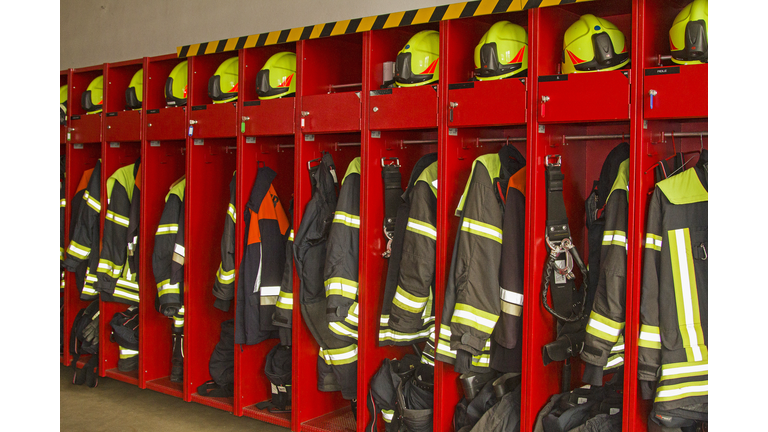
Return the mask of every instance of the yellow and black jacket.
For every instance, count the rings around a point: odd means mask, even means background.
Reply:
[[[624,357],[624,341],[626,285],[627,248],[629,158],[620,163],[616,176],[605,203],[603,214],[605,222],[600,250],[599,269],[590,265],[590,269],[597,271],[598,281],[594,296],[590,318],[586,328],[584,348],[580,356],[586,363],[583,381],[593,385],[602,385],[603,372],[623,365]]]
[[[350,343],[356,343],[358,336],[358,280],[360,212],[360,157],[356,157],[349,165],[342,180],[338,199],[328,237],[324,274],[327,303],[326,311],[329,328],[337,337]]]
[[[214,303],[215,307],[223,311],[228,311],[235,292],[235,243],[236,209],[236,177],[234,173],[229,186],[230,198],[221,241],[221,262],[216,274],[216,278],[213,288],[213,294],[216,299]]]
[[[278,299],[285,260],[285,245],[288,233],[289,223],[288,218],[274,189],[272,183],[277,174],[269,167],[261,167],[258,171],[243,217],[245,228],[244,251],[239,271],[236,308],[235,313],[235,343],[248,345],[257,344],[267,339],[278,337],[277,327],[272,324],[272,319]]]
[[[502,310],[500,273],[503,235],[502,228],[504,213],[504,196],[510,176],[525,165],[525,158],[513,146],[505,146],[496,154],[489,154],[478,157],[473,163],[472,171],[455,214],[460,217],[460,226],[455,243],[439,334],[437,356],[439,360],[453,364],[456,371],[462,373],[470,371],[487,372],[491,362],[491,337]]]
[[[390,265],[397,266],[396,283],[390,277],[389,272],[380,322],[379,340],[384,344],[403,345],[428,340],[422,354],[422,362],[434,366],[434,288],[436,255],[437,169],[437,161],[433,161],[421,170],[412,186],[407,188],[405,195],[406,205],[410,204],[407,214],[398,213],[393,241],[393,250]],[[433,156],[428,155],[417,163],[417,167],[422,167],[421,162],[433,160]],[[395,239],[402,239],[401,248],[395,243]],[[398,225],[402,231],[402,238],[399,234]]]
[[[98,299],[98,293],[92,286],[97,279],[96,274],[99,261],[100,237],[100,220],[101,204],[100,200],[101,184],[100,172],[101,168],[101,160],[99,160],[93,169],[84,172],[79,184],[74,198],[70,231],[70,241],[63,264],[67,270],[75,273],[78,288],[80,292],[80,299],[87,301]]]
[[[139,305],[138,267],[132,267],[128,259],[129,243],[133,245],[135,235],[131,235],[129,241],[129,229],[131,208],[135,193],[138,189],[136,185],[140,170],[140,161],[118,169],[106,182],[107,202],[107,211],[105,219],[100,256],[97,273],[97,280],[94,284],[95,290],[101,293],[102,300],[124,303],[131,305]],[[134,231],[139,225],[133,225]]]
[[[153,272],[157,288],[156,309],[165,316],[174,319],[174,332],[182,333],[184,323],[184,290],[184,268],[185,254],[184,231],[184,216],[185,176],[173,183],[165,199],[165,204],[155,236],[155,243],[152,260]]]
[[[659,410],[687,409],[705,413],[708,397],[708,172],[706,150],[696,166],[656,184],[647,214],[647,225],[643,264],[638,376],[644,399],[654,398],[654,409]]]

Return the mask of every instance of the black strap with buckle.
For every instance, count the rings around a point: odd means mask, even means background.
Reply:
[[[382,176],[384,188],[384,212],[383,231],[388,240],[387,245],[387,250],[381,255],[385,258],[389,258],[391,254],[391,243],[394,236],[396,222],[398,209],[402,200],[400,199],[403,194],[399,159],[395,157],[386,157],[381,159],[382,171]],[[390,160],[392,163],[385,163]]]

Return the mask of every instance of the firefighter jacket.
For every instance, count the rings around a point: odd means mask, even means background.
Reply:
[[[277,174],[270,167],[259,168],[243,217],[245,228],[244,251],[239,271],[235,317],[235,343],[250,345],[257,344],[269,338],[278,338],[277,328],[271,324],[277,301],[283,272],[285,247],[289,223],[272,183]]]
[[[153,272],[157,288],[156,309],[165,316],[174,319],[174,331],[179,333],[183,331],[184,272],[185,253],[184,232],[184,217],[185,177],[183,176],[171,185],[169,193],[165,196],[165,204],[155,236],[155,244],[152,259]]]
[[[213,288],[213,294],[215,297],[214,306],[223,311],[228,311],[235,292],[235,238],[236,216],[236,177],[234,173],[229,186],[230,198],[227,213],[224,224],[224,229],[221,240],[221,262],[216,274],[216,278]]]
[[[647,229],[643,263],[638,375],[644,399],[652,397],[652,389],[656,382],[654,409],[667,411],[678,408],[706,412],[708,397],[708,174],[707,154],[704,150],[697,165],[656,184],[647,213]]]
[[[500,284],[500,315],[491,342],[490,366],[494,369],[505,373],[522,371],[522,316],[524,281],[525,225],[525,206],[526,168],[522,167],[512,174],[508,182],[505,195],[506,199],[504,214],[502,222],[502,238]]]
[[[60,292],[63,293],[65,286],[65,268],[63,264],[65,257],[65,234],[66,194],[65,179],[66,181],[65,166],[65,160],[63,155],[60,158],[60,271],[61,275],[60,280]]]
[[[409,195],[410,207],[402,236],[402,248],[394,260],[399,260],[399,265],[394,293],[390,284],[384,300],[390,306],[389,315],[384,307],[380,323],[380,339],[390,339],[401,344],[428,339],[422,354],[422,363],[434,365],[434,289],[436,254],[437,165],[435,161],[422,170],[415,182]],[[402,223],[406,216],[398,214],[398,222]]]
[[[97,280],[94,284],[94,288],[101,293],[102,300],[124,303],[131,305],[138,305],[139,301],[138,268],[132,268],[127,259],[128,254],[130,213],[133,195],[140,168],[140,164],[138,160],[136,163],[120,168],[106,180],[107,206],[100,256],[97,273]],[[129,243],[134,243],[132,238]]]
[[[457,372],[477,371],[486,373],[490,365],[491,335],[500,316],[502,303],[514,305],[521,300],[514,292],[504,293],[500,279],[502,244],[502,228],[504,213],[504,197],[510,176],[526,165],[524,157],[513,146],[503,146],[499,153],[480,156],[473,163],[472,171],[455,214],[460,217],[460,229],[457,233],[447,287],[437,350],[438,359],[453,364]],[[515,308],[506,308],[510,313]]]
[[[287,215],[289,222],[289,234],[286,242],[285,261],[279,294],[273,319],[272,324],[279,328],[280,343],[285,346],[292,345],[292,334],[291,334],[293,306],[293,275],[294,271],[293,254],[294,235],[293,224],[293,201],[291,199]]]
[[[360,208],[360,157],[356,157],[349,165],[342,180],[338,199],[328,237],[324,275],[325,294],[327,299],[326,312],[330,330],[339,338],[350,343],[356,343],[358,336],[358,283]]]
[[[406,326],[406,331],[395,330],[389,324],[395,298],[398,293],[401,266],[405,266],[404,275],[415,274],[426,274],[427,280],[419,283],[422,285],[427,284],[433,294],[433,277],[435,262],[435,238],[426,236],[427,232],[416,228],[431,224],[435,233],[434,224],[436,220],[436,200],[430,186],[437,178],[437,153],[430,153],[420,158],[414,166],[397,210],[394,232],[391,242],[391,254],[389,259],[379,329],[379,345],[410,345],[431,339],[431,349],[425,349],[425,354],[432,354],[429,362],[433,363],[434,353],[434,303],[424,307],[421,320],[410,321],[410,327]],[[406,238],[409,246],[407,256],[402,255]],[[409,312],[398,305],[400,315],[410,316]],[[419,245],[426,246],[419,252]],[[425,269],[423,273],[419,273],[420,267]],[[413,217],[411,221],[411,211],[413,207]],[[398,300],[401,305],[404,300]]]
[[[324,153],[319,165],[312,170],[312,196],[306,206],[294,240],[294,262],[300,282],[300,298],[301,312],[305,323],[319,346],[318,365],[318,390],[323,391],[341,391],[344,398],[349,400],[356,399],[357,381],[357,344],[351,344],[340,339],[330,330],[326,312],[327,301],[324,284],[324,267],[326,260],[327,239],[332,225],[337,201],[336,192],[337,181],[335,164],[330,154]]]
[[[97,279],[96,274],[99,261],[100,238],[101,188],[101,162],[100,159],[92,170],[84,172],[74,198],[79,202],[73,206],[70,233],[70,241],[67,251],[67,255],[63,264],[68,271],[75,272],[81,300],[90,301],[98,298],[98,293],[92,286]],[[77,198],[82,190],[82,202]],[[78,278],[82,273],[83,279]]]
[[[585,342],[580,357],[587,363],[583,381],[593,385],[602,385],[603,371],[615,368],[623,364],[624,340],[626,285],[628,211],[629,158],[619,164],[619,169],[607,198],[603,214],[605,222],[600,250],[601,255],[599,268],[592,267],[598,274],[598,280],[589,321],[586,328]]]

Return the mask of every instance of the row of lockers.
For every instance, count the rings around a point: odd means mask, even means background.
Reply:
[[[320,393],[316,387],[317,345],[303,323],[293,329],[293,411],[289,414],[272,414],[253,405],[269,398],[270,386],[263,373],[264,357],[277,340],[235,349],[235,398],[217,399],[196,395],[196,387],[208,380],[208,361],[219,336],[219,323],[233,316],[214,308],[211,288],[220,259],[218,253],[232,172],[237,172],[237,210],[243,209],[259,166],[266,165],[279,173],[274,183],[282,202],[294,201],[294,226],[298,226],[311,193],[307,164],[325,151],[332,153],[341,177],[352,158],[362,157],[360,264],[358,400],[365,400],[370,379],[385,358],[400,357],[410,349],[377,346],[379,316],[387,265],[384,257],[382,159],[398,158],[405,176],[424,153],[439,153],[436,291],[438,323],[458,220],[453,214],[475,158],[511,143],[525,155],[528,165],[526,215],[526,282],[522,430],[531,430],[537,413],[551,395],[559,392],[561,364],[542,365],[540,349],[554,336],[554,321],[538,301],[542,268],[548,252],[543,236],[546,211],[543,162],[547,155],[561,154],[567,181],[564,192],[576,246],[587,256],[583,203],[608,151],[624,140],[631,148],[624,422],[625,430],[645,430],[649,405],[640,399],[635,378],[644,221],[648,194],[654,185],[652,165],[676,152],[707,148],[707,65],[676,66],[669,61],[667,29],[685,2],[636,1],[595,1],[266,46],[189,58],[189,99],[186,107],[166,107],[163,91],[167,75],[182,59],[168,55],[62,71],[60,83],[69,85],[69,118],[61,130],[60,153],[67,158],[66,198],[71,200],[81,173],[102,159],[102,182],[120,167],[142,159],[140,370],[126,374],[116,369],[117,346],[102,336],[100,374],[193,401],[300,430],[363,430],[369,418],[365,405],[359,403],[356,426],[348,404],[336,393]],[[155,288],[151,264],[154,235],[169,186],[183,174],[187,179],[185,294],[185,382],[170,383],[171,330],[167,319],[154,309]],[[558,74],[563,31],[584,12],[604,17],[617,24],[631,43],[631,64],[622,70],[568,75]],[[484,82],[469,82],[474,44],[493,23],[505,18],[529,31],[529,69],[526,77]],[[393,60],[412,34],[424,29],[440,30],[440,71],[439,84],[412,88],[381,89],[383,63]],[[255,92],[255,75],[269,56],[283,50],[297,53],[297,96],[259,102]],[[434,430],[450,431],[454,408],[463,393],[451,366],[436,362]],[[236,54],[240,59],[239,99],[236,103],[213,104],[207,94],[208,78],[222,61]],[[77,104],[91,79],[103,74],[105,86],[104,113],[87,115]],[[134,73],[144,68],[144,103],[141,111],[124,110],[124,91]],[[65,297],[65,333],[81,306],[72,276],[68,275]],[[125,305],[102,302],[101,314],[109,318]],[[572,384],[579,385],[580,370],[576,361]],[[242,258],[242,241],[237,241],[236,263]],[[102,335],[109,335],[108,320],[103,320]],[[302,323],[301,313],[294,311],[294,323]],[[238,224],[237,239],[243,239],[243,227]],[[61,362],[70,362],[66,348]]]

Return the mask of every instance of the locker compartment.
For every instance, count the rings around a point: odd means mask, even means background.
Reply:
[[[102,124],[103,112],[91,114],[84,110],[81,104],[81,99],[84,92],[86,92],[91,81],[104,74],[104,69],[103,65],[74,69],[70,77],[68,105],[69,126],[68,133],[69,141],[77,143],[90,143],[101,142],[102,136]],[[95,104],[100,101],[94,101]]]
[[[146,139],[162,141],[171,140],[184,140],[187,135],[188,129],[186,122],[186,106],[171,106],[167,105],[165,94],[166,82],[172,70],[184,60],[173,55],[149,57],[146,62],[145,79],[145,99],[143,103],[146,114]]]
[[[247,136],[262,135],[286,135],[295,133],[295,106],[296,102],[295,91],[291,93],[289,89],[285,95],[265,96],[264,100],[259,98],[257,77],[259,72],[274,55],[283,52],[296,53],[296,43],[286,43],[262,47],[245,49],[241,51],[242,64],[241,69],[242,83],[240,87],[243,97],[242,115],[239,121],[241,132]],[[293,74],[283,78],[281,82],[290,89],[291,83],[296,87],[298,79],[297,74]],[[280,80],[279,76],[272,75],[269,81]]]
[[[108,63],[105,67],[105,104],[104,109],[105,141],[139,141],[141,134],[141,109],[132,109],[127,105],[126,92],[135,74],[141,70],[143,75],[143,59],[134,60],[115,63]],[[143,91],[143,76],[142,79],[142,88],[138,89]],[[144,95],[136,95],[138,99]]]
[[[382,255],[387,249],[388,240],[383,229],[385,216],[384,197],[384,184],[382,176],[382,165],[400,164],[401,188],[404,192],[414,167],[421,157],[438,151],[437,129],[417,129],[413,130],[398,130],[372,131],[367,143],[367,150],[363,157],[363,174],[361,188],[365,192],[362,198],[361,207],[360,256],[361,260],[359,282],[362,288],[358,297],[362,317],[358,327],[359,345],[366,354],[358,357],[358,400],[367,400],[371,379],[381,366],[385,358],[395,358],[400,359],[406,354],[415,354],[414,349],[410,346],[380,345],[382,303],[384,299],[389,260]],[[369,422],[370,418],[367,407],[358,404],[358,430],[362,430]],[[424,342],[419,342],[419,351],[424,349]]]
[[[301,98],[299,127],[303,133],[338,132],[360,131],[361,125],[361,104],[363,53],[363,36],[360,32],[351,34],[301,41],[297,43],[297,67],[299,81],[297,91]]]
[[[165,141],[144,141],[142,151],[142,170],[140,248],[140,295],[143,300],[140,304],[140,350],[141,365],[139,386],[180,398],[183,398],[184,384],[170,381],[172,347],[172,334],[173,322],[158,311],[155,304],[158,291],[152,263],[156,235],[160,219],[165,206],[165,199],[172,185],[185,174],[186,162],[185,140],[169,140]]]
[[[601,0],[592,2],[537,9],[532,14],[536,27],[534,51],[538,69],[538,88],[536,100],[537,118],[540,123],[629,120],[630,71],[634,61],[631,54],[629,63],[619,69],[608,71],[584,72],[565,74],[561,70],[561,60],[566,55],[563,50],[564,36],[566,30],[584,14],[591,14],[609,21],[625,34],[625,50],[631,52],[632,42],[632,2],[624,0],[611,2]]]
[[[669,66],[645,69],[644,86],[644,96],[643,110],[645,118],[708,118],[708,94],[706,90],[708,85],[708,65],[691,65]]]
[[[443,47],[442,81],[448,85],[448,100],[440,109],[448,110],[448,127],[482,126],[525,123],[527,99],[527,71],[499,80],[478,80],[474,75],[475,66],[474,57],[475,48],[492,25],[501,21],[507,21],[520,26],[528,32],[528,12],[518,12],[450,20],[444,23],[442,39],[446,45]]]
[[[188,139],[185,202],[185,228],[184,299],[185,313],[184,346],[185,359],[184,370],[184,399],[232,412],[234,408],[234,397],[203,397],[197,393],[197,388],[210,379],[209,363],[212,352],[220,337],[222,321],[234,318],[234,309],[224,312],[214,307],[212,288],[221,259],[220,251],[221,239],[229,204],[229,185],[236,167],[236,140],[232,138]]]
[[[219,66],[229,59],[238,57],[238,53],[220,53],[196,57],[188,58],[189,76],[189,90],[187,104],[190,108],[189,115],[189,128],[187,135],[194,138],[204,138],[235,137],[237,133],[236,114],[236,101],[216,103],[209,95],[209,85]],[[233,89],[220,88],[223,93],[238,93],[239,80]],[[219,84],[225,87],[229,86],[229,81],[224,78],[223,79],[228,82]]]
[[[669,32],[676,16],[689,2],[679,1],[646,0],[642,2],[640,7],[645,11],[642,16],[641,37],[642,65],[644,69],[643,98],[643,116],[648,119],[681,118],[706,118],[708,114],[708,64],[696,64],[684,65],[673,62],[671,58],[671,43]]]
[[[529,190],[532,195],[530,213],[532,218],[527,226],[531,251],[529,255],[533,263],[526,268],[532,270],[526,277],[527,284],[524,296],[528,299],[523,314],[526,331],[524,340],[525,356],[523,384],[523,399],[528,400],[531,408],[522,419],[522,428],[533,428],[537,414],[551,396],[562,392],[561,386],[566,385],[570,390],[585,384],[581,381],[585,363],[578,357],[570,357],[571,371],[570,380],[562,384],[561,379],[564,362],[553,362],[545,367],[543,363],[542,347],[556,339],[556,320],[542,305],[541,295],[542,273],[549,251],[544,238],[547,215],[547,203],[544,160],[554,161],[551,156],[560,155],[562,159],[561,169],[564,176],[563,185],[563,196],[569,223],[571,238],[586,267],[589,263],[588,234],[585,223],[585,202],[609,152],[622,142],[628,142],[632,145],[628,122],[615,123],[547,125],[536,134],[536,145],[533,162],[529,162]],[[581,286],[583,275],[575,266],[576,286]],[[551,304],[551,285],[547,301]],[[631,217],[628,232],[633,232]],[[630,146],[630,173],[632,160],[632,151]],[[606,375],[602,381],[607,381],[611,375]],[[625,382],[631,378],[625,375]],[[630,203],[629,214],[633,210]]]
[[[454,215],[472,170],[472,165],[476,158],[482,155],[496,153],[505,145],[511,145],[518,149],[527,159],[526,130],[525,126],[510,126],[497,127],[449,128],[446,141],[440,148],[438,200],[438,228],[436,286],[436,325],[438,329],[443,318],[442,314],[445,301],[445,292],[450,272],[450,267],[455,241],[458,234],[460,218]],[[452,430],[453,418],[456,406],[464,395],[459,378],[460,374],[454,371],[454,365],[436,360],[435,375],[434,429],[444,431]],[[527,337],[528,331],[524,330],[523,341]],[[532,164],[527,160],[527,167]]]
[[[370,68],[369,79],[369,106],[367,115],[371,130],[437,128],[438,114],[437,101],[438,83],[411,87],[395,86],[391,82],[385,82],[386,77],[394,75],[394,67],[398,54],[415,34],[425,30],[438,31],[439,23],[426,24],[371,31],[367,59]],[[435,73],[439,73],[439,67],[435,67]],[[414,69],[413,73],[422,73]]]
[[[289,211],[294,191],[294,150],[295,146],[293,134],[282,136],[272,136],[244,137],[238,162],[238,173],[237,226],[235,268],[238,273],[244,252],[245,224],[241,222],[259,169],[267,167],[275,171],[277,175],[272,184],[287,215]],[[271,384],[264,372],[266,356],[275,345],[279,343],[279,339],[268,339],[256,345],[240,345],[236,347],[236,387],[235,392],[242,415],[285,427],[291,427],[291,412],[283,413],[272,413],[267,409],[260,409],[255,405],[271,399]],[[297,383],[292,381],[293,387]]]
[[[70,227],[75,223],[74,219],[76,215],[72,215],[73,200],[82,176],[85,171],[94,168],[101,156],[101,143],[77,144],[67,143],[66,148],[66,168],[65,195],[67,202],[65,213],[65,253],[70,241]],[[63,364],[70,365],[72,358],[69,343],[71,330],[76,314],[91,302],[80,300],[80,293],[76,283],[75,273],[66,271],[65,276],[64,307],[64,349],[62,357]],[[81,356],[77,363],[79,369],[86,363],[90,356]]]
[[[141,353],[139,353],[139,363],[137,369],[130,371],[122,371],[118,370],[119,345],[108,337],[112,332],[110,322],[116,313],[124,311],[129,308],[127,304],[115,302],[108,302],[100,298],[100,318],[99,323],[101,335],[99,345],[99,374],[131,384],[138,385],[138,377],[141,364]],[[101,217],[101,239],[103,243],[108,204],[106,184],[108,179],[118,169],[134,163],[138,160],[141,154],[141,147],[139,142],[120,143],[106,143],[102,144],[102,185],[101,202],[102,206]]]
[[[627,358],[637,358],[638,350],[637,346],[640,329],[640,311],[642,288],[642,258],[645,242],[648,205],[656,183],[655,176],[655,168],[658,161],[672,158],[677,152],[681,152],[685,164],[679,172],[697,164],[701,149],[708,149],[708,119],[681,119],[647,120],[646,125],[638,139],[638,163],[635,198],[636,202],[633,213],[636,221],[635,227],[629,239],[631,248],[630,253],[634,252],[635,258],[632,263],[632,280],[627,280],[634,288],[632,294],[628,293],[627,304],[627,314],[635,319],[628,321],[625,333],[628,337],[625,341],[628,348]],[[648,416],[653,406],[653,401],[642,399],[637,378],[629,380],[625,379],[624,393],[630,397],[625,397],[624,408],[624,422],[629,431],[647,431]],[[638,366],[637,360],[627,363],[626,376],[636,377]]]
[[[294,296],[293,323],[293,361],[293,400],[293,427],[302,430],[326,431],[335,430],[355,431],[355,423],[350,407],[350,401],[343,399],[341,392],[320,392],[317,387],[319,346],[312,335],[303,318],[299,305],[300,291],[300,279],[294,272]],[[330,133],[328,134],[303,134],[297,141],[299,153],[295,160],[296,168],[294,175],[297,186],[294,204],[294,232],[299,229],[305,208],[311,197],[311,187],[309,179],[308,164],[317,164],[313,160],[320,158],[323,151],[330,153],[333,158],[339,183],[343,178],[348,166],[355,157],[361,156],[361,137],[359,133]]]

